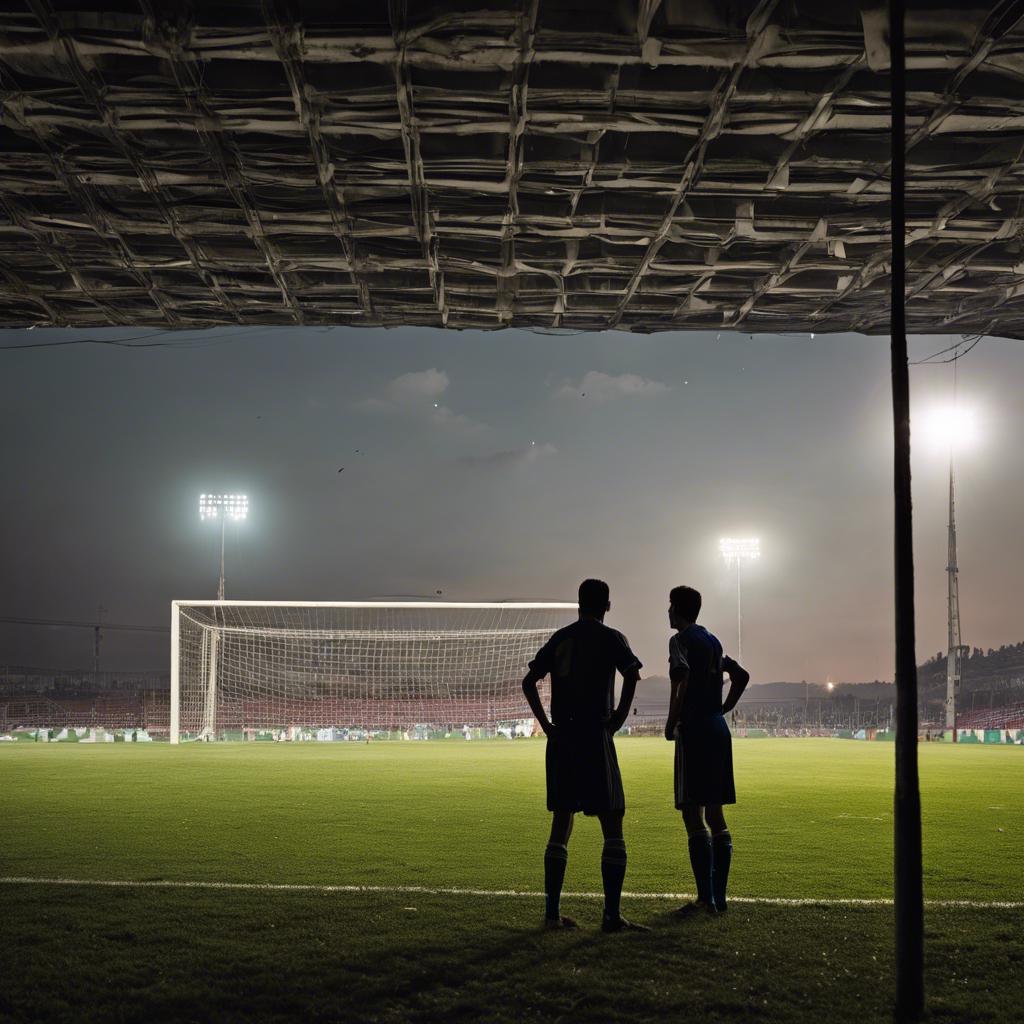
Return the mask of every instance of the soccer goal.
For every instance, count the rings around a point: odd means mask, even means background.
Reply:
[[[553,631],[570,622],[577,605],[571,603],[311,602],[223,601],[173,601],[171,629],[171,706],[170,739],[265,738],[268,733],[292,738],[303,730],[363,730],[370,732],[485,729],[491,731],[531,716],[519,686],[531,657]]]

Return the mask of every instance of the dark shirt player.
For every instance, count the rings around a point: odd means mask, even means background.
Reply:
[[[546,759],[547,809],[552,812],[551,832],[544,858],[546,904],[545,928],[576,927],[574,919],[560,915],[560,897],[568,859],[567,847],[576,811],[599,817],[604,837],[601,863],[605,902],[602,926],[603,931],[647,930],[624,919],[619,911],[626,866],[626,848],[622,831],[625,803],[613,736],[627,718],[642,665],[621,633],[604,625],[603,619],[610,606],[608,585],[592,578],[579,585],[579,620],[556,632],[537,653],[523,682],[524,693],[547,738]],[[551,719],[546,715],[536,684],[551,674]],[[624,676],[618,707],[613,700],[616,669]]]
[[[670,594],[669,622],[677,632],[670,638],[669,651],[671,694],[669,714],[665,729],[666,739],[675,741],[675,805],[681,812],[688,836],[689,855],[697,890],[697,901],[679,909],[683,915],[699,910],[719,914],[727,910],[726,893],[733,844],[723,813],[723,805],[736,803],[730,733],[724,716],[736,706],[749,680],[749,675],[736,661],[724,655],[720,641],[696,621],[701,608],[701,595],[691,587],[675,587]],[[723,704],[724,672],[729,675],[731,687]]]

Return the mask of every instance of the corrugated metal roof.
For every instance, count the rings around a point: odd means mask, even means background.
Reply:
[[[184,328],[229,323],[661,330],[888,331],[888,82],[884,11],[849,2],[641,0],[637,3],[539,2],[332,3],[219,0],[181,7],[152,0],[100,3],[27,0],[0,9],[0,323],[7,326],[132,324]],[[1006,1],[908,13],[907,327],[914,332],[1024,334],[1024,168],[1024,4]]]

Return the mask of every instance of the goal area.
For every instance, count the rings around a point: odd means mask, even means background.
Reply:
[[[483,730],[490,732],[532,716],[519,685],[531,658],[552,632],[571,621],[576,609],[575,603],[333,602],[222,601],[172,601],[170,740],[238,738],[327,738],[332,730],[395,734]]]

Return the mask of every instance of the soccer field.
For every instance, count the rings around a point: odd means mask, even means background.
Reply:
[[[0,992],[0,1011],[16,1019],[104,1019],[116,1007],[124,1019],[276,1019],[294,1012],[316,1019],[404,1020],[651,1019],[695,1005],[710,1019],[808,1020],[825,1011],[839,1021],[884,1012],[891,995],[891,906],[832,901],[885,900],[891,895],[892,746],[836,740],[748,740],[734,744],[739,802],[729,818],[736,848],[730,891],[738,900],[726,920],[674,923],[665,914],[692,888],[681,821],[672,807],[671,747],[661,740],[624,738],[618,746],[627,797],[627,916],[655,926],[649,935],[603,936],[597,931],[600,839],[598,823],[580,818],[570,848],[564,906],[582,921],[577,933],[543,934],[538,927],[542,906],[539,891],[548,817],[544,809],[543,744],[538,741],[280,745],[11,745],[0,748],[0,871],[4,904],[2,956],[13,968]],[[1022,1019],[1023,907],[995,905],[1024,899],[1024,751],[1008,747],[921,744],[925,877],[929,914],[929,980],[935,1019]],[[24,884],[14,878],[89,881],[239,883],[239,889]],[[324,886],[374,887],[369,891],[323,890]],[[260,890],[259,883],[311,888]],[[765,900],[826,901],[782,906]]]

